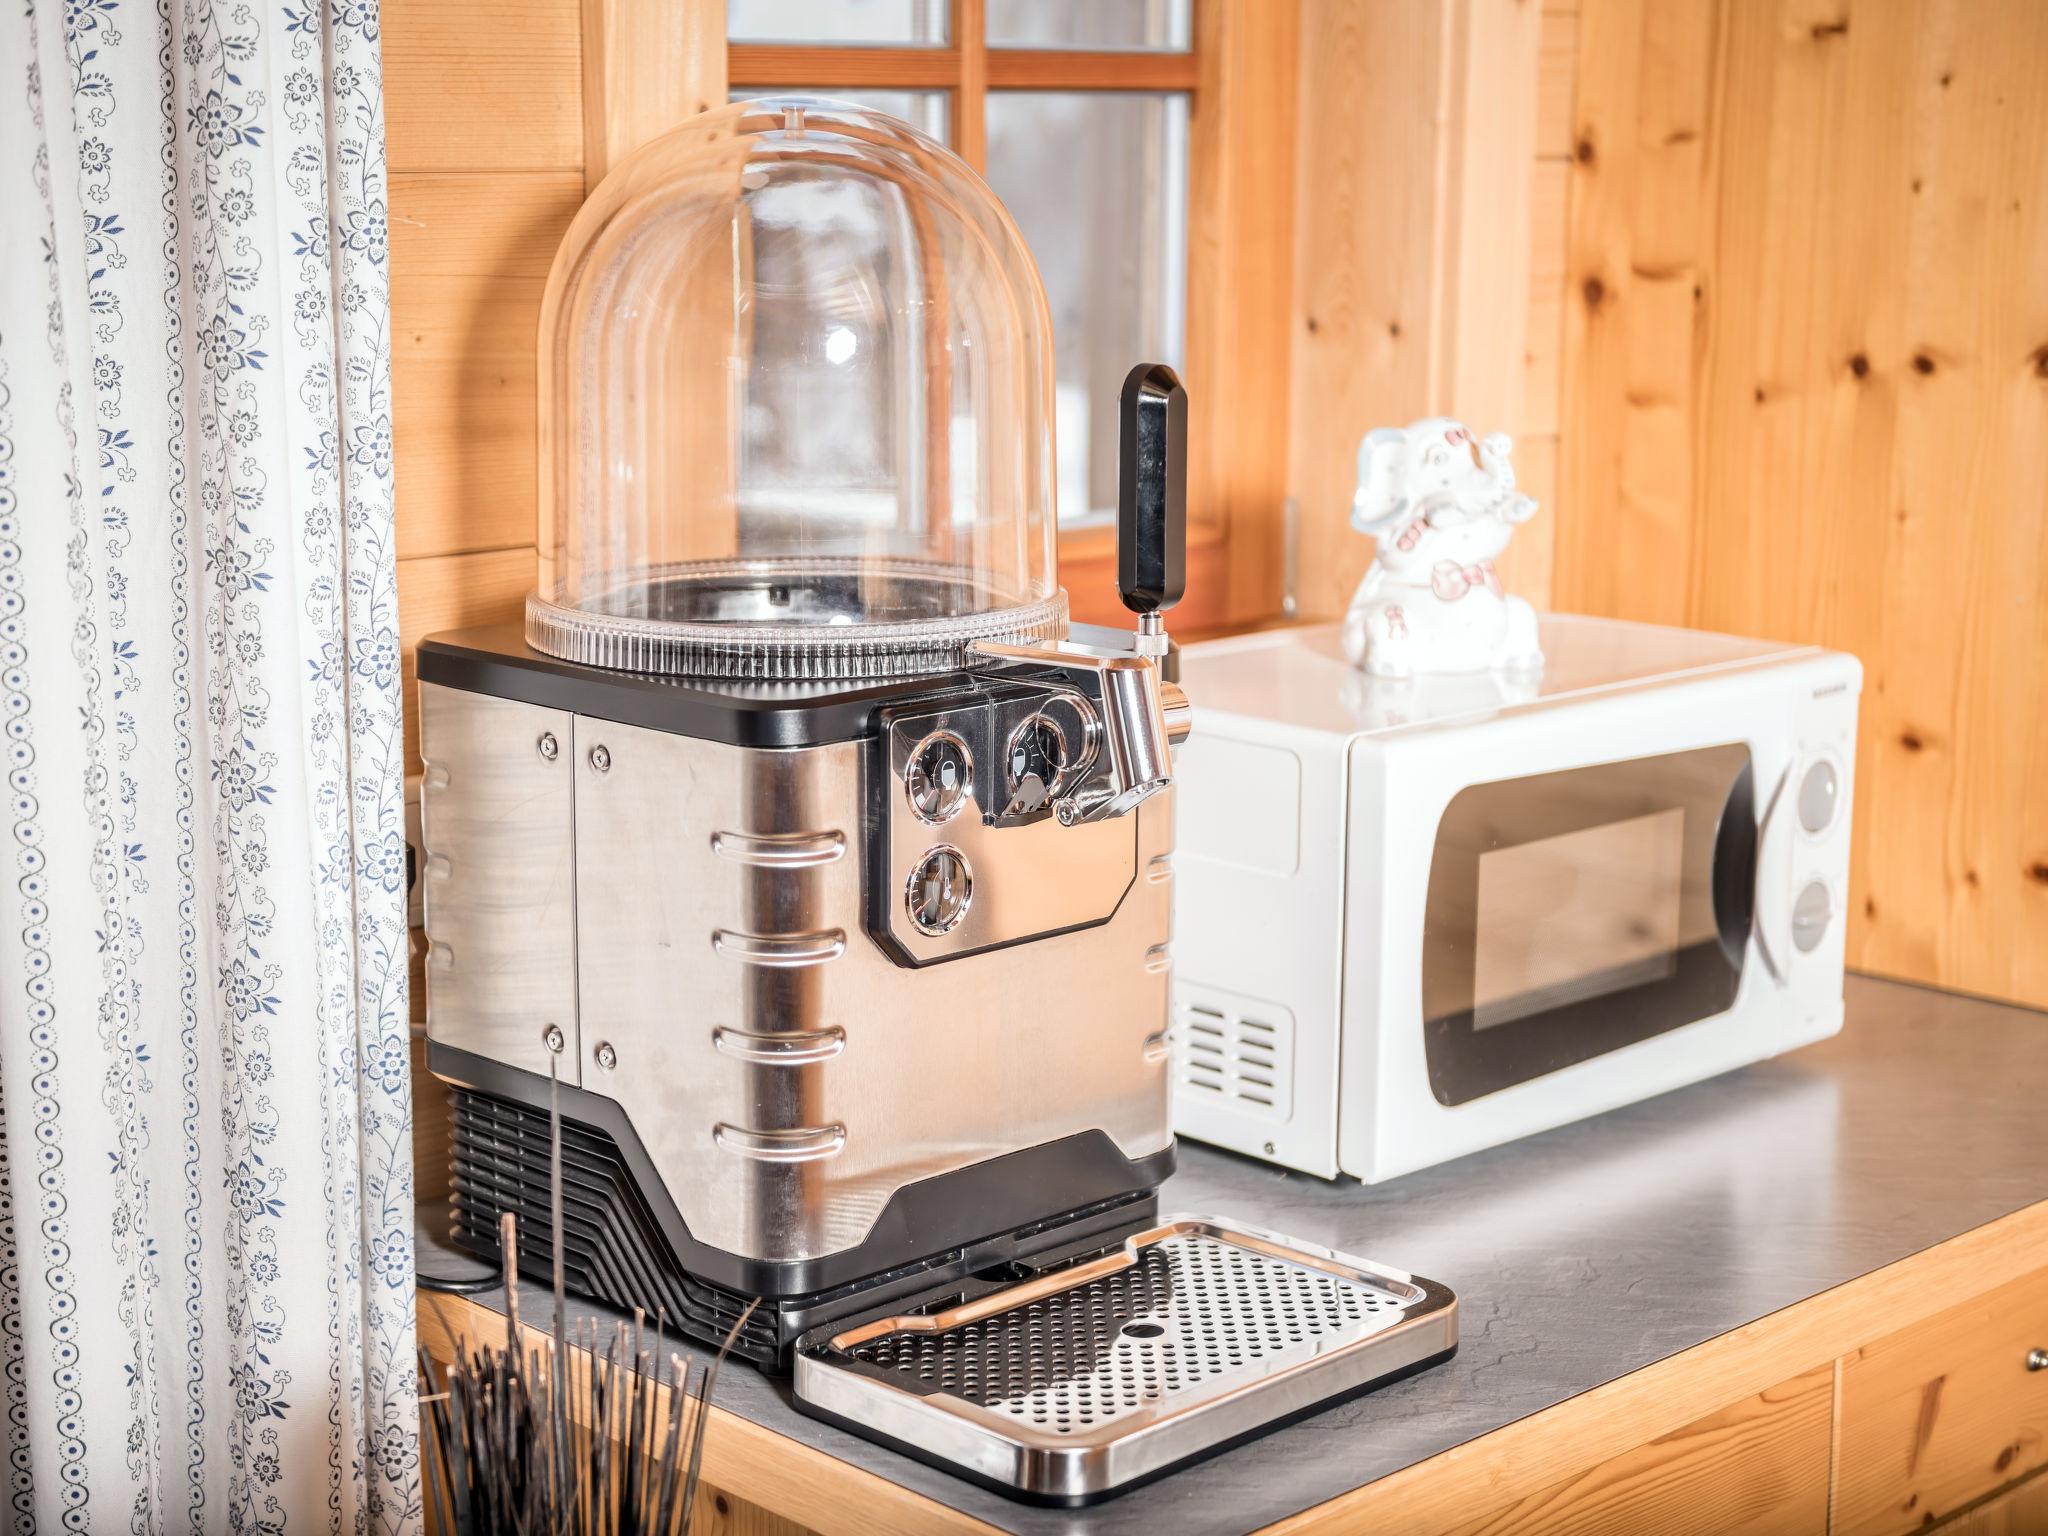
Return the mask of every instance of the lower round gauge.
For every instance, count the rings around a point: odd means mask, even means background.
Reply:
[[[927,851],[912,871],[904,891],[909,919],[923,934],[937,936],[951,931],[965,917],[972,900],[972,872],[965,855],[951,845],[939,845]]]

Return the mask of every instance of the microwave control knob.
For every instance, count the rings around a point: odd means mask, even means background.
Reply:
[[[1824,758],[1814,762],[1803,775],[1798,793],[1797,806],[1799,820],[1806,833],[1817,835],[1825,831],[1834,819],[1839,795],[1839,776],[1833,764]]]
[[[972,788],[972,756],[964,741],[951,731],[935,731],[914,749],[904,771],[905,789],[913,812],[927,824],[941,824],[956,815]]]
[[[966,916],[972,901],[972,872],[964,854],[947,844],[927,850],[912,871],[905,890],[906,909],[913,924],[924,934],[936,937],[950,932]]]
[[[1794,945],[1803,953],[1811,952],[1820,944],[1829,926],[1832,916],[1832,898],[1825,883],[1817,879],[1808,883],[1800,892],[1794,903],[1791,928]]]

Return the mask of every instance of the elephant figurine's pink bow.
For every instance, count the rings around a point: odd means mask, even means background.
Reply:
[[[1459,600],[1470,590],[1483,587],[1497,597],[1502,595],[1503,589],[1492,562],[1487,560],[1466,566],[1447,560],[1436,562],[1431,574],[1431,589],[1436,597],[1447,602]]]

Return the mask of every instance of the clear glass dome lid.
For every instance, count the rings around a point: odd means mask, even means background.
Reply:
[[[597,665],[721,678],[875,678],[947,669],[973,639],[1047,640],[1065,631],[1066,602],[1055,577],[1051,324],[1042,285],[1016,226],[980,178],[954,154],[899,120],[836,101],[785,97],[713,110],[637,152],[606,176],[573,222],[549,275],[540,329],[540,572],[526,617],[529,642],[547,653]]]

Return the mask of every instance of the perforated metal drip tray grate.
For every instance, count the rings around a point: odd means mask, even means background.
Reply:
[[[1019,1497],[1056,1504],[1090,1503],[1348,1396],[1437,1362],[1456,1349],[1456,1299],[1440,1285],[1321,1248],[1212,1218],[1180,1217],[1128,1239],[1122,1249],[930,1313],[892,1316],[806,1339],[796,1358],[795,1393],[801,1408]]]

